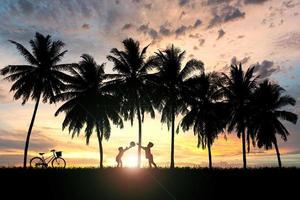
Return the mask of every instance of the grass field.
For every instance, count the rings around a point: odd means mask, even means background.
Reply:
[[[294,168],[286,168],[282,169],[272,168],[251,169],[247,170],[237,169],[217,169],[211,170],[207,169],[177,168],[172,170],[168,169],[124,169],[108,168],[104,169],[80,168],[71,168],[62,170],[54,169],[39,170],[29,169],[25,170],[20,168],[0,168],[1,188],[1,195],[8,198],[0,198],[3,199],[68,199],[73,200],[78,199],[82,200],[97,199],[190,199],[267,199],[283,197],[283,199],[299,199],[300,189],[300,169]]]

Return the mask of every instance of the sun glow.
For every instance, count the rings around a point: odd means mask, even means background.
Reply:
[[[137,157],[134,155],[130,155],[124,159],[124,163],[123,165],[124,167],[128,167],[132,168],[137,167]]]

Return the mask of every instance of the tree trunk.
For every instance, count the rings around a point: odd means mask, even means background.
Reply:
[[[209,140],[208,141],[208,150],[209,164],[209,168],[212,169],[212,162],[211,149],[211,144]]]
[[[246,153],[246,146],[245,142],[246,144],[245,137],[245,130],[243,130],[242,133],[242,141],[243,155],[243,168],[246,169],[247,168]]]
[[[103,134],[103,129],[99,127],[98,123],[97,125],[97,135],[99,148],[100,158],[100,168],[103,168],[103,148],[102,144]]]
[[[35,105],[33,114],[30,125],[28,131],[25,144],[24,153],[24,158],[23,167],[26,168],[27,162],[27,157],[29,144],[30,138],[36,115],[40,100],[41,94],[39,94],[38,98]]]
[[[141,153],[142,137],[142,123],[140,110],[140,106],[139,104],[137,108],[138,122],[139,129],[138,136],[138,142],[140,145],[138,147],[138,160],[137,167],[140,168],[141,166]]]
[[[247,153],[250,153],[250,136],[251,135],[247,134]]]
[[[174,168],[175,164],[174,163],[174,145],[175,129],[175,120],[174,105],[172,108],[172,112],[171,116],[172,114],[171,118],[172,117],[171,132],[172,136],[171,134],[171,159],[170,168]]]
[[[280,155],[279,148],[278,147],[277,140],[275,137],[274,143],[276,151],[278,162],[279,168],[282,168],[281,160]]]

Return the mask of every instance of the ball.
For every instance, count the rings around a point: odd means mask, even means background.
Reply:
[[[133,142],[130,142],[130,146],[133,147],[135,146],[135,142],[131,141]]]

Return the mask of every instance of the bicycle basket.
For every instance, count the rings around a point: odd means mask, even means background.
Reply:
[[[56,157],[61,157],[62,155],[62,151],[57,151],[56,153]]]

